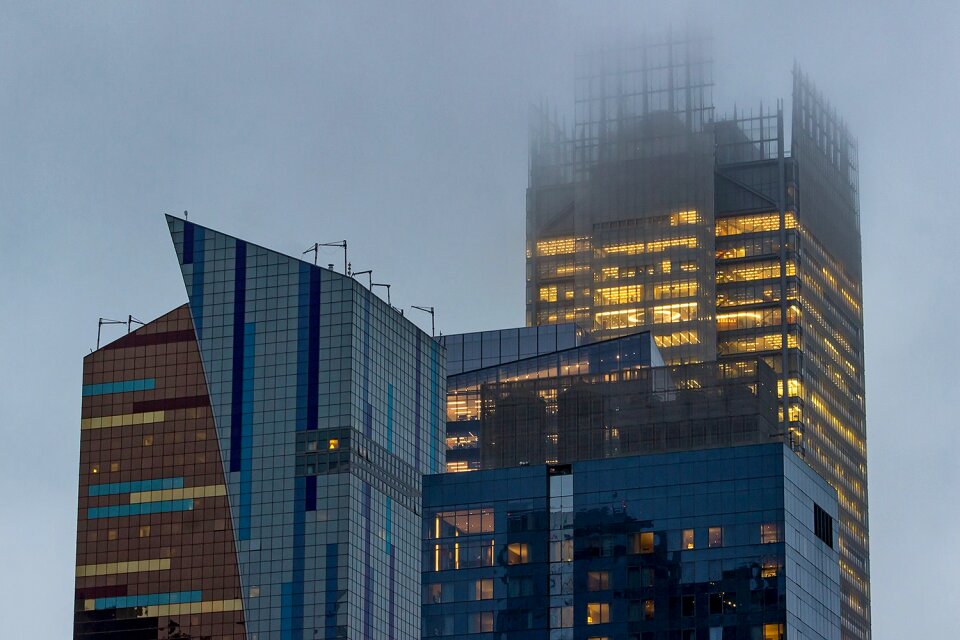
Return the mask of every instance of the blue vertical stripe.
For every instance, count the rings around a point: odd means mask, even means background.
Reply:
[[[204,294],[205,250],[205,231],[203,227],[196,227],[192,244],[193,270],[191,281],[192,289],[189,296],[195,331],[199,339],[202,331],[204,318],[203,314]]]
[[[194,261],[194,237],[195,225],[188,221],[184,221],[183,236],[183,244],[182,249],[183,257],[182,264],[192,264]]]
[[[311,278],[309,265],[301,262],[299,266],[298,289],[297,361],[296,398],[296,427],[297,431],[307,430],[308,418],[308,404],[307,400],[309,385],[308,381],[309,377],[310,357],[308,349],[310,329],[311,299],[310,284]]]
[[[243,386],[244,347],[246,264],[246,243],[237,239],[235,253],[233,329],[231,415],[231,430],[230,471],[237,472],[241,469]]]
[[[242,396],[240,468],[239,528],[242,540],[249,539],[250,533],[252,495],[252,446],[254,391],[254,367],[256,328],[255,323],[245,323],[244,329],[243,373]]]
[[[298,294],[297,374],[297,412],[296,427],[297,431],[314,430],[318,429],[319,387],[319,354],[321,270],[302,262],[299,267]],[[296,504],[295,509],[301,508],[305,511],[315,511],[317,500],[317,476],[308,476],[305,480],[303,501]]]

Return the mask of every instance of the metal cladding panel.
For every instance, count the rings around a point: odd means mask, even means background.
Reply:
[[[184,278],[208,382],[235,525],[248,633],[280,638],[349,637],[418,637],[418,574],[410,559],[416,555],[399,544],[419,539],[420,476],[443,468],[444,363],[442,349],[398,312],[348,277],[177,218],[167,217]]]

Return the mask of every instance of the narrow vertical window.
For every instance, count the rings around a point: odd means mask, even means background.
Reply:
[[[780,534],[780,528],[778,523],[772,522],[774,523],[764,523],[760,525],[761,543],[764,544],[777,543],[781,541]]]
[[[723,531],[722,527],[710,527],[708,530],[708,547],[723,547]]]

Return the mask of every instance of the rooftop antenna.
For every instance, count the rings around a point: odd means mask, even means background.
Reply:
[[[116,320],[100,317],[98,320],[97,349],[98,351],[100,347],[101,333],[102,326],[106,325],[121,324],[127,324],[127,321],[120,320]]]
[[[365,274],[368,275],[369,284],[368,288],[372,289],[373,284],[372,279],[372,270],[368,270],[356,271],[352,272],[350,275],[355,278],[356,276]]]
[[[347,274],[349,269],[347,259],[347,241],[345,240],[340,241],[323,243],[315,243],[301,254],[306,254],[310,252],[314,252],[314,265],[317,266],[318,254],[320,247],[341,247],[344,252],[344,274]]]
[[[130,334],[132,324],[135,323],[143,327],[146,323],[143,322],[129,314],[128,313],[127,328],[127,333]]]
[[[431,337],[435,337],[435,310],[433,306],[428,307],[422,306],[412,305],[411,308],[419,310],[429,313],[431,316]]]
[[[387,299],[388,305],[392,307],[391,299],[390,294],[390,289],[391,285],[384,283],[375,283],[371,282],[371,291],[373,286],[381,287],[385,287],[387,291]]]
[[[186,210],[184,210],[184,219],[187,220],[188,220],[188,211]]]

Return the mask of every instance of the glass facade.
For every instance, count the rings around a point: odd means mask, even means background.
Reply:
[[[760,360],[665,367],[650,334],[645,332],[449,376],[447,403],[447,472],[459,472],[532,464],[555,464],[597,458],[763,442],[782,437],[777,418],[777,380],[773,370]]]
[[[186,304],[84,358],[77,544],[75,638],[79,640],[122,638],[133,640],[178,637],[176,633],[238,640],[246,638],[243,599],[234,528],[213,415],[189,310]]]
[[[444,355],[441,347],[396,311],[350,278],[170,216],[168,222],[187,289],[189,305],[88,356],[85,365],[77,583],[77,638],[231,637],[262,640],[269,638],[416,638],[420,636],[416,546],[421,525],[421,476],[444,469]]]
[[[599,339],[649,329],[668,364],[761,357],[777,374],[781,400],[780,419],[792,447],[839,491],[841,509],[839,528],[844,598],[843,637],[862,640],[870,638],[869,564],[861,258],[856,144],[841,119],[801,71],[795,68],[790,139],[786,140],[784,108],[714,119],[711,64],[701,42],[668,40],[639,47],[588,55],[578,72],[573,130],[567,131],[544,115],[533,119],[527,214],[527,323],[533,325],[574,319]]]
[[[609,638],[646,640],[689,639],[840,639],[840,572],[833,525],[838,513],[836,492],[783,444],[769,444],[578,462],[568,465],[530,466],[425,477],[424,488],[423,547],[423,637],[437,637],[564,640]]]
[[[639,370],[663,364],[648,332],[617,339],[545,353],[521,359],[501,351],[500,364],[466,371],[447,377],[447,472],[469,471],[494,466],[508,466],[522,462],[539,463],[549,460],[556,461],[558,453],[558,394],[561,390],[591,378],[623,372],[625,379],[635,379]],[[574,325],[566,325],[571,328],[565,339],[552,339],[547,327],[540,327],[539,332],[547,334],[550,344],[572,344]],[[531,333],[525,351],[532,354],[538,343],[534,341],[536,334]],[[512,335],[516,330],[489,333]],[[453,344],[459,344],[460,336],[453,336]],[[481,460],[481,450],[487,459]]]
[[[437,341],[446,349],[447,361],[447,376],[453,376],[464,372],[506,363],[579,346],[584,339],[585,332],[574,323],[562,323],[555,325],[548,325],[496,330],[438,336]]]

